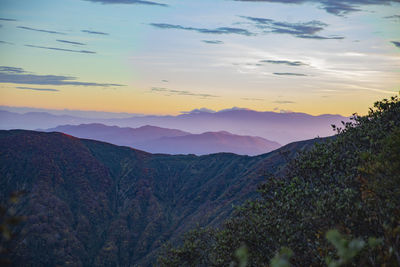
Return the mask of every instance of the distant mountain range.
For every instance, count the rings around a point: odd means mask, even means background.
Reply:
[[[288,160],[294,157],[297,151],[311,147],[317,140],[312,140],[290,144],[275,151],[255,157],[243,156],[227,153],[223,153],[204,156],[151,154],[126,147],[117,146],[97,141],[76,138],[62,133],[49,133],[20,130],[0,131],[0,203],[6,203],[11,192],[26,190],[18,203],[12,204],[12,209],[19,215],[25,216],[26,220],[13,229],[17,233],[9,243],[10,252],[9,257],[15,266],[116,266],[151,266],[157,252],[165,241],[174,241],[183,233],[197,226],[218,225],[232,212],[233,206],[257,196],[256,187],[270,175],[279,176]]]
[[[207,132],[200,134],[194,134],[174,129],[170,129],[152,126],[144,126],[137,128],[123,128],[115,126],[108,126],[101,124],[82,124],[80,125],[65,125],[43,130],[49,132],[62,132],[77,137],[103,141],[118,145],[127,146],[153,153],[180,154],[191,154],[202,155],[223,152],[229,152],[242,155],[257,155],[269,152],[280,147],[279,143],[267,140],[259,137],[235,135],[225,131],[215,132]]]
[[[71,116],[69,115],[55,115],[44,112],[33,112],[23,113],[23,114],[1,110],[0,111],[0,129],[23,129],[32,130],[40,128],[44,129],[58,126],[58,125],[90,123],[92,119]]]
[[[135,116],[128,118],[102,119],[84,118],[65,115],[55,115],[43,112],[31,112],[23,114],[5,111],[0,111],[0,129],[46,129],[68,124],[75,125],[93,123],[101,123],[107,125],[114,125],[122,127],[130,127],[135,128],[147,125],[151,125],[164,128],[177,129],[188,132],[198,134],[206,132],[213,132],[226,131],[237,135],[258,136],[268,140],[272,140],[284,145],[290,142],[321,137],[330,136],[334,134],[331,128],[331,124],[341,125],[341,121],[348,121],[349,118],[338,115],[324,115],[314,116],[303,113],[288,113],[260,112],[244,109],[232,109],[228,110],[215,112],[209,112],[200,110],[175,116]]]

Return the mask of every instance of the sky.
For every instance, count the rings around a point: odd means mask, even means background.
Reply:
[[[0,0],[0,105],[4,106],[52,109],[86,110],[143,114],[179,114],[185,111],[201,108],[216,110],[238,107],[262,111],[291,112],[304,112],[314,115],[331,113],[348,116],[354,113],[365,114],[375,101],[398,94],[400,87],[400,0],[393,0],[147,0]]]

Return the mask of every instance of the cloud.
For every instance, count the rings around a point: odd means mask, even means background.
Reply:
[[[165,92],[169,91],[167,88],[153,87],[151,89],[152,92]]]
[[[396,46],[396,47],[400,48],[400,42],[398,41],[392,41],[390,42]]]
[[[162,80],[162,82],[168,83],[170,81],[166,80]]]
[[[48,30],[39,29],[23,26],[17,26],[17,28],[33,31],[40,32],[48,33],[53,34],[64,35],[66,34],[61,32]]]
[[[176,25],[163,23],[150,23],[151,26],[162,29],[174,29],[191,31],[195,31],[200,33],[211,34],[235,34],[249,36],[255,35],[256,34],[252,33],[245,29],[240,28],[226,27],[221,27],[214,29],[199,28],[189,27],[185,27],[180,25]]]
[[[0,44],[3,44],[14,45],[14,43],[3,41],[0,40]]]
[[[222,44],[225,42],[218,40],[202,40],[202,42],[209,44]]]
[[[80,31],[86,33],[90,34],[103,35],[109,35],[108,33],[96,31],[86,30],[82,30]]]
[[[320,4],[323,9],[329,13],[340,16],[353,12],[360,11],[361,9],[360,7],[364,5],[385,5],[398,2],[398,0],[235,0],[235,1],[258,2],[280,3],[285,4],[296,4],[311,3],[315,3]]]
[[[257,63],[246,63],[246,66],[257,66],[258,67],[263,66],[263,64]]]
[[[305,22],[292,23],[288,22],[281,22],[266,18],[253,17],[247,16],[239,16],[254,23],[257,28],[264,30],[265,33],[271,32],[281,34],[289,34],[299,38],[314,39],[324,40],[327,39],[345,39],[341,36],[332,36],[328,37],[317,35],[315,34],[325,29],[329,25],[325,23],[317,20]]]
[[[274,75],[285,76],[307,76],[306,74],[296,73],[292,73],[287,72],[283,73],[273,73]]]
[[[277,64],[281,64],[291,66],[304,66],[309,65],[300,61],[296,61],[280,60],[261,60],[258,62],[264,63]]]
[[[0,74],[1,72],[6,73],[27,73],[24,69],[15,67],[4,66],[0,66]]]
[[[165,97],[166,96],[176,95],[187,96],[192,96],[204,98],[210,98],[219,97],[219,96],[208,94],[195,93],[187,91],[181,90],[176,90],[160,87],[153,87],[149,90],[152,92],[159,93],[166,93]]]
[[[56,41],[69,44],[78,45],[86,45],[86,44],[78,42],[71,41],[65,40],[58,40]]]
[[[194,109],[190,111],[182,111],[179,113],[184,114],[192,114],[207,113],[215,113],[217,112],[211,109],[205,108],[201,108],[199,109]]]
[[[400,15],[393,15],[384,17],[382,18],[389,19],[396,19],[400,20]]]
[[[97,53],[93,51],[83,50],[75,50],[67,49],[52,47],[47,47],[32,45],[24,45],[27,47],[37,48],[51,50],[59,51],[70,52],[78,53],[91,54],[95,54]]]
[[[139,0],[84,0],[87,1],[104,4],[140,4],[144,5],[161,6],[166,7],[169,5],[165,4],[151,1]]]
[[[283,104],[292,104],[297,102],[286,100],[277,100],[279,101],[275,101],[272,103]]]
[[[76,77],[56,75],[38,75],[27,72],[24,69],[20,68],[4,66],[0,66],[0,83],[24,84],[35,85],[54,85],[61,86],[65,85],[78,86],[84,86],[107,87],[116,87],[123,86],[125,85],[117,84],[98,83],[92,82],[78,82]]]
[[[298,35],[297,37],[306,39],[310,39],[325,40],[333,39],[340,40],[344,39],[344,37],[342,36],[332,36],[328,37],[315,35]]]
[[[17,89],[26,90],[42,91],[58,92],[59,90],[57,89],[43,88],[39,88],[23,87],[16,87]]]
[[[279,113],[286,114],[291,113],[295,113],[291,110],[280,109],[279,112]]]
[[[264,99],[256,98],[241,98],[242,100],[251,101],[264,101]]]
[[[232,108],[224,109],[218,111],[218,112],[222,112],[237,111],[251,111],[251,109],[247,108],[233,107]]]
[[[362,10],[358,7],[352,4],[351,1],[344,0],[336,0],[334,1],[330,0],[332,1],[327,1],[323,4],[323,8],[329,13],[334,14],[340,16],[342,16],[348,13],[359,11],[361,11]],[[357,4],[357,0],[355,0],[353,4]],[[368,0],[364,1],[367,2]]]
[[[18,21],[16,19],[2,18],[0,18],[0,21]]]

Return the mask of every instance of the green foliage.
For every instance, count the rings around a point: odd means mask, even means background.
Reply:
[[[215,232],[211,229],[207,229],[198,227],[193,230],[186,233],[184,237],[184,242],[182,246],[178,248],[174,248],[169,244],[167,244],[163,251],[168,251],[168,254],[163,257],[159,257],[157,265],[161,267],[163,266],[167,267],[180,266],[208,266],[210,261],[209,256],[206,252],[208,248],[213,246],[212,242],[213,242],[212,236]]]
[[[222,227],[211,236],[212,246],[205,246],[204,254],[211,259],[209,266],[227,266],[234,258],[234,252],[243,242],[248,248],[248,266],[265,266],[281,247],[290,247],[294,253],[289,263],[296,266],[324,265],[326,258],[338,258],[329,262],[333,267],[345,264],[352,266],[378,266],[384,264],[391,266],[400,265],[400,105],[398,97],[393,97],[376,103],[366,116],[353,115],[353,122],[343,123],[343,128],[334,127],[338,134],[329,141],[315,145],[310,151],[304,152],[289,164],[284,177],[269,177],[267,181],[258,188],[262,199],[249,201],[236,209],[235,213]],[[337,232],[329,232],[327,241],[323,235],[330,229],[336,229],[346,236],[345,238]],[[367,246],[363,240],[369,240]]]
[[[344,237],[336,230],[331,230],[326,233],[326,237],[329,242],[331,242],[337,251],[337,255],[339,256],[339,260],[334,260],[328,257],[327,257],[326,261],[329,267],[338,267],[343,265],[347,263],[351,260],[361,251],[365,244],[364,240],[358,239],[354,239],[349,241]]]
[[[293,253],[291,249],[283,247],[277,254],[271,259],[270,264],[271,267],[290,267],[290,259],[293,255]]]
[[[15,237],[14,228],[20,223],[25,220],[25,216],[17,216],[15,213],[14,205],[18,203],[20,199],[26,192],[20,191],[11,193],[8,200],[6,204],[0,204],[0,266],[6,265],[10,265],[11,261],[9,258],[11,252],[10,249],[10,243]]]
[[[264,155],[252,157],[223,153],[204,156],[151,154],[125,147],[121,147],[91,140],[84,140],[58,133],[48,133],[20,130],[0,130],[0,203],[6,203],[11,192],[24,189],[28,191],[23,200],[13,206],[16,215],[25,215],[27,220],[11,230],[18,235],[11,242],[12,252],[8,256],[15,265],[26,266],[31,263],[37,266],[62,266],[66,265],[81,266],[150,266],[155,260],[156,253],[166,240],[173,242],[183,233],[198,224],[202,226],[220,224],[233,210],[232,206],[257,196],[254,188],[264,180],[260,166],[268,165],[270,173],[275,174],[285,162],[278,150]],[[190,257],[181,251],[177,251],[178,256],[192,260],[194,265],[203,264],[195,259],[202,258],[206,267],[215,259],[204,256],[201,241],[194,244],[187,244],[186,251],[197,251],[201,254]],[[291,158],[298,147],[311,146],[314,140],[291,144]],[[221,256],[229,263],[237,259],[230,253]],[[205,234],[194,237],[206,241],[209,237]],[[4,228],[6,236],[10,231]],[[233,249],[241,245],[239,241]]]
[[[238,267],[246,267],[248,262],[248,255],[249,255],[247,246],[246,245],[242,245],[240,248],[235,251],[235,255],[239,263]]]

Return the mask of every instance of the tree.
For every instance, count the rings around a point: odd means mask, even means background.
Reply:
[[[400,265],[399,249],[400,231],[400,102],[396,96],[376,103],[366,116],[354,115],[351,122],[343,124],[343,128],[334,127],[338,135],[323,143],[317,144],[309,151],[305,151],[289,164],[284,177],[269,177],[259,188],[261,199],[249,201],[237,208],[233,216],[218,230],[207,230],[210,234],[206,238],[190,239],[196,246],[187,246],[187,239],[183,240],[183,245],[166,249],[160,259],[168,263],[168,259],[174,259],[174,265],[203,266],[199,263],[207,262],[208,266],[226,266],[233,262],[237,262],[235,251],[244,244],[248,249],[248,266],[265,266],[281,247],[289,247],[292,251],[291,264],[295,266],[324,265],[327,258],[336,259],[330,261],[339,265],[345,262],[354,266]],[[342,234],[336,239],[330,234],[326,240],[325,233],[334,228]],[[337,255],[337,244],[344,244],[344,249]],[[330,243],[341,239],[342,243]],[[194,255],[190,259],[183,255]],[[367,245],[360,245],[368,239]]]

